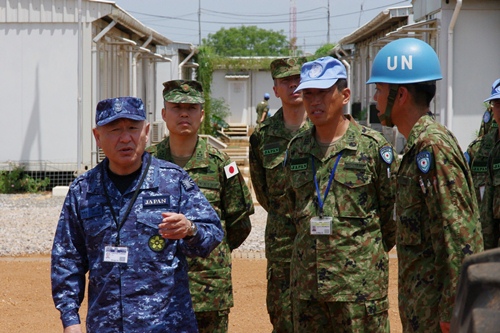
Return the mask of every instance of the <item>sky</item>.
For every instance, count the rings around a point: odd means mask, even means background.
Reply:
[[[298,48],[307,53],[313,53],[321,46],[328,42],[334,43],[371,20],[386,8],[411,5],[411,0],[234,0],[115,0],[115,3],[145,25],[172,40],[178,42],[188,42],[199,46],[200,39],[207,38],[208,34],[214,34],[222,28],[245,26],[256,26],[263,29],[281,32],[289,38],[294,29]],[[295,2],[295,25],[290,24],[291,10]]]

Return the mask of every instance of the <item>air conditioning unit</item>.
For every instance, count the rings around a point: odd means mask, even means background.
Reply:
[[[164,121],[158,121],[156,122],[152,122],[151,127],[151,136],[150,134],[151,142],[152,144],[156,144],[160,142],[165,138],[166,132],[166,126]]]

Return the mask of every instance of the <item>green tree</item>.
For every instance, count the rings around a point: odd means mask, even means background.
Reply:
[[[242,26],[237,28],[233,27],[228,29],[222,28],[214,34],[210,34],[203,40],[202,45],[207,46],[212,48],[218,56],[288,56],[290,53],[290,44],[287,39],[282,30],[277,32],[272,30],[267,30],[259,28],[255,26]]]
[[[315,58],[318,58],[327,56],[331,56],[330,50],[331,51],[335,46],[335,44],[328,43],[321,46],[321,47],[317,49],[314,55]]]

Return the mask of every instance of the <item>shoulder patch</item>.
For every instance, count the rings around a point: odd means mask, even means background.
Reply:
[[[232,162],[224,167],[225,175],[226,173],[226,178],[229,179],[238,174],[239,172],[236,162],[232,161],[234,162]]]
[[[393,163],[394,157],[392,148],[389,146],[383,146],[385,147],[381,147],[379,151],[381,157],[385,163],[389,165]]]
[[[467,164],[470,165],[470,156],[468,152],[466,152],[468,151],[464,152],[464,154]]]
[[[195,185],[193,180],[190,178],[186,178],[181,181],[181,183],[182,185],[186,191],[189,191],[194,188]]]
[[[491,119],[491,113],[489,111],[485,111],[485,113],[483,115],[483,121],[484,123],[488,123]]]
[[[432,161],[432,156],[430,152],[426,151],[421,151],[423,152],[418,153],[416,157],[416,162],[419,169],[419,170],[425,174],[429,172]]]

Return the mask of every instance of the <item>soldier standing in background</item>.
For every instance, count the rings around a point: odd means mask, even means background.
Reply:
[[[231,252],[242,244],[251,232],[250,215],[255,212],[250,192],[235,162],[231,162],[227,154],[208,144],[206,140],[198,136],[198,131],[204,117],[203,105],[204,101],[202,86],[196,81],[173,80],[164,83],[162,117],[169,131],[169,136],[157,145],[148,149],[158,158],[172,162],[185,169],[196,183],[220,217],[225,236],[220,245],[214,249],[208,258],[194,258],[188,260],[189,268],[190,290],[200,333],[223,333],[228,331],[228,315],[233,303],[233,294],[231,276]]]
[[[302,91],[304,104],[309,118],[314,125],[311,129],[296,136],[290,141],[286,165],[286,170],[291,185],[288,197],[292,200],[297,233],[294,244],[291,266],[291,278],[293,302],[293,318],[295,332],[389,333],[390,325],[388,316],[389,260],[388,252],[395,244],[396,223],[393,219],[394,196],[393,175],[396,168],[395,153],[393,148],[380,133],[360,125],[343,111],[350,98],[350,90],[347,86],[347,76],[345,67],[340,61],[331,57],[323,57],[302,65],[300,84],[296,91]]]
[[[256,118],[257,125],[259,125],[267,118],[269,110],[268,99],[269,101],[270,97],[269,93],[265,93],[264,95],[264,99],[260,102],[259,103],[256,108],[257,116],[257,120]]]
[[[250,168],[252,183],[257,199],[261,205],[268,213],[265,234],[265,249],[267,261],[267,294],[266,298],[267,308],[273,328],[273,332],[293,332],[291,300],[290,291],[290,264],[293,242],[296,232],[290,214],[291,208],[289,200],[285,194],[285,190],[289,183],[286,179],[283,166],[286,148],[292,137],[310,127],[302,101],[302,94],[295,92],[300,80],[300,68],[307,58],[283,58],[275,60],[271,63],[270,67],[274,84],[273,89],[275,96],[281,100],[282,106],[271,118],[266,119],[250,138]]]
[[[498,123],[492,115],[492,111],[491,104],[484,113],[483,116],[480,128],[478,135],[478,137],[480,137],[488,133],[492,130],[498,130]],[[492,87],[492,91],[500,86],[500,79],[498,79],[493,83]]]
[[[436,81],[442,78],[439,60],[431,46],[420,40],[412,38],[402,38],[389,43],[378,52],[373,63],[371,76],[367,83],[376,85],[374,98],[381,122],[386,126],[396,126],[407,140],[403,158],[398,169],[396,199],[399,308],[404,332],[449,332],[451,319],[462,261],[466,256],[483,251],[483,243],[478,215],[478,207],[469,167],[455,137],[442,125],[436,122],[430,111],[430,104],[436,92]]]
[[[490,131],[487,135],[492,141],[494,145],[490,152],[486,166],[487,172],[484,199],[481,204],[481,221],[485,250],[496,248],[500,245],[500,175],[500,128],[494,131]],[[490,97],[484,101],[490,103],[490,107],[494,118],[497,123],[500,123],[500,79],[494,83]]]
[[[467,162],[468,162],[471,169],[478,204],[480,204],[484,195],[486,180],[488,176],[488,169],[487,165],[490,152],[494,145],[497,139],[498,129],[498,124],[492,115],[493,104],[487,99],[490,104],[487,111],[484,112],[481,128],[484,134],[480,136],[471,143],[469,145],[465,154]],[[492,84],[492,92],[495,92],[500,86],[500,78]]]

